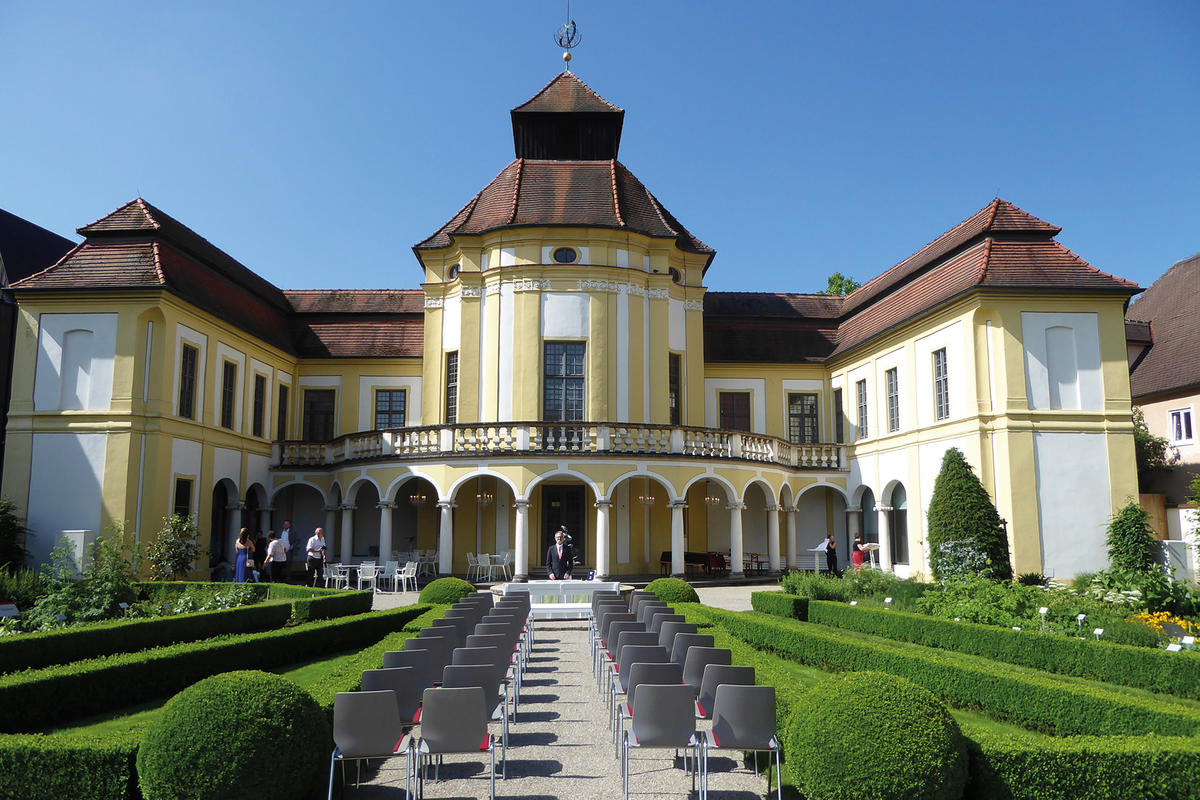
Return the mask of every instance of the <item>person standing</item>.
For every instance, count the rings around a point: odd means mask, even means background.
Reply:
[[[238,538],[235,544],[236,554],[234,576],[234,582],[239,583],[246,582],[247,574],[247,562],[253,552],[254,547],[253,543],[250,539],[246,528],[242,527],[240,531]],[[249,569],[253,569],[252,563]]]
[[[272,582],[279,582],[284,578],[287,565],[287,555],[284,544],[275,531],[271,530],[268,535],[269,539],[265,557],[265,570]]]
[[[838,569],[838,563],[834,536],[831,532],[827,537],[826,544],[826,551],[827,567],[830,573],[838,577],[842,577]]]
[[[574,550],[572,545],[565,541],[566,535],[566,529],[563,525],[555,534],[555,543],[549,547],[546,557],[548,576],[550,580],[566,580],[571,578],[571,573],[574,560]]]
[[[254,559],[256,566],[260,573],[264,573],[261,577],[265,577],[267,570],[266,559],[268,543],[268,539],[260,528],[257,533],[254,543]]]
[[[280,535],[280,539],[283,543],[286,555],[284,571],[284,581],[288,579],[290,571],[291,562],[293,558],[298,558],[300,554],[296,549],[298,542],[293,539],[295,535],[292,531],[290,521],[284,520]]]
[[[306,568],[311,574],[311,585],[315,587],[323,580],[323,574],[326,550],[324,531],[323,527],[317,527],[307,543],[306,548],[307,559]]]

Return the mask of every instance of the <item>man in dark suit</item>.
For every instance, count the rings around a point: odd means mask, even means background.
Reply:
[[[549,547],[546,556],[546,562],[549,580],[561,580],[570,579],[574,558],[573,546],[565,541],[566,533],[565,526],[555,533],[555,543]]]

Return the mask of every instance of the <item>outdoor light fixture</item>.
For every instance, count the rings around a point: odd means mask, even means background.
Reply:
[[[891,606],[893,602],[893,598],[889,596],[890,597],[885,597],[884,602],[885,602],[885,606],[889,607]]]
[[[1041,629],[1043,633],[1045,631],[1046,617],[1048,611],[1048,607],[1040,607],[1038,611],[1041,617]]]
[[[1087,614],[1081,613],[1077,615],[1077,624],[1081,627],[1083,622],[1086,618]]]
[[[851,606],[857,606],[857,604],[858,604],[856,600],[853,600],[849,602],[850,607]]]
[[[1104,628],[1096,628],[1092,631],[1096,639],[1099,640],[1104,633]]]
[[[1182,648],[1181,644],[1177,643],[1172,643],[1165,648],[1169,652],[1181,652]]]
[[[491,504],[495,498],[495,494],[484,489],[482,485],[482,478],[479,481],[479,489],[475,496],[477,505],[481,507],[485,507]]]
[[[721,505],[724,499],[711,493],[711,484],[706,481],[706,493],[703,501],[710,507],[716,507]]]
[[[648,479],[645,479],[643,493],[637,496],[637,500],[644,506],[650,506],[654,504],[655,498],[653,494],[651,493]]]
[[[1186,636],[1182,637],[1181,641],[1183,645],[1190,649],[1194,646],[1195,642],[1195,637],[1191,635]]]
[[[420,506],[426,499],[426,495],[417,492],[409,495],[409,502],[415,506]]]

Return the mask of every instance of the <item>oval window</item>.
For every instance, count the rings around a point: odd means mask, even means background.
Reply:
[[[460,271],[460,264],[453,264],[449,269],[447,273],[448,280],[452,281],[458,278]]]
[[[554,250],[553,257],[555,262],[565,264],[574,263],[577,258],[577,253],[573,248],[565,247],[561,247]]]
[[[681,273],[676,268],[670,268],[669,271],[670,276],[673,282],[680,285],[682,278]]]

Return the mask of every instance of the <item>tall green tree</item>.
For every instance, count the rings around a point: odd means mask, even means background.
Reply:
[[[960,565],[952,561],[967,545],[983,555],[983,564],[979,572],[987,577],[999,580],[1012,580],[1012,570],[1008,541],[1000,516],[983,486],[960,450],[951,448],[946,451],[940,471],[935,483],[928,512],[928,541],[931,567],[934,577],[938,579],[962,573]]]
[[[0,498],[0,569],[14,574],[25,565],[27,554],[25,545],[28,532],[24,520],[18,513],[16,505],[10,498]]]
[[[1107,529],[1106,538],[1107,550],[1111,566],[1115,569],[1137,572],[1148,572],[1156,569],[1159,561],[1160,547],[1154,538],[1148,523],[1149,513],[1137,503],[1131,501],[1121,508],[1111,519]]]
[[[1150,432],[1146,424],[1141,409],[1133,408],[1133,414],[1136,467],[1140,478],[1149,473],[1165,471],[1178,462],[1179,456],[1166,439]]]
[[[857,289],[860,285],[856,280],[839,272],[836,272],[828,277],[826,290],[819,292],[821,294],[843,296]]]

